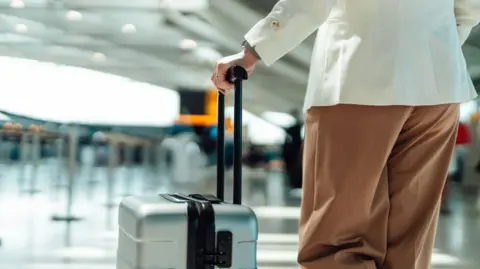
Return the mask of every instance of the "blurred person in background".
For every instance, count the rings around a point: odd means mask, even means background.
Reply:
[[[227,132],[225,134],[225,153],[224,151],[225,157],[225,169],[229,169],[233,167],[234,158],[233,133]],[[212,165],[216,164],[217,160],[216,150],[219,145],[216,144],[218,132],[218,128],[219,127],[215,126],[210,128],[209,135],[213,141],[215,145],[214,150],[216,151],[212,151],[210,155],[211,156],[211,160],[209,160],[209,164]]]
[[[460,152],[463,147],[468,146],[471,142],[471,137],[468,125],[464,123],[459,123],[457,135],[456,140],[456,146],[452,157],[450,163],[448,171],[448,176],[445,187],[442,193],[441,213],[446,215],[451,213],[451,209],[449,205],[449,201],[451,185],[454,181],[460,182],[462,180],[454,178],[459,176],[457,175],[462,173],[463,166],[458,164],[461,162]]]
[[[266,17],[258,22],[245,36],[244,49],[238,53],[218,60],[211,79],[222,94],[234,87],[224,78],[231,65],[241,65],[251,74],[260,60],[268,66],[274,63],[318,29],[316,42],[313,52],[304,107],[306,113],[302,199],[299,229],[299,246],[298,261],[303,269],[425,269],[430,267],[443,190],[456,139],[460,104],[477,96],[468,72],[461,47],[480,18],[479,0],[354,0],[280,0]]]
[[[302,158],[301,154],[302,138],[302,131],[303,123],[301,115],[301,112],[297,110],[293,110],[290,114],[294,117],[295,121],[292,125],[285,129],[286,135],[285,140],[283,146],[283,156],[285,167],[286,172],[291,188],[302,188]]]
[[[247,151],[244,155],[243,163],[248,167],[253,168],[264,168],[266,164],[266,156],[265,152],[262,147],[258,145],[250,144]]]
[[[193,131],[197,134],[198,138],[198,143],[203,153],[209,156],[216,153],[215,148],[216,150],[216,140],[211,134],[212,131],[209,129],[212,127],[195,126]]]

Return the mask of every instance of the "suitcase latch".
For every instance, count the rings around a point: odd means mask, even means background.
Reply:
[[[204,253],[204,263],[210,265],[214,265],[220,268],[231,268],[232,264],[232,233],[229,231],[219,231],[217,234],[217,240],[216,253]]]

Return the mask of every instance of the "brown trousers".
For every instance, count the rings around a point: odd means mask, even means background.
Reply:
[[[303,269],[428,269],[430,266],[442,191],[446,180],[449,163],[454,148],[460,107],[456,104],[411,107],[407,106],[378,106],[342,105],[312,108],[307,112],[304,151],[304,177],[299,234],[300,238],[298,261]]]

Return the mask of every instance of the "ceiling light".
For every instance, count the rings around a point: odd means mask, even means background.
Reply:
[[[83,14],[77,11],[71,10],[65,14],[66,19],[73,21],[79,21],[83,19]]]
[[[13,0],[10,2],[10,6],[11,8],[22,9],[20,8],[25,8],[25,3],[21,0]]]
[[[126,34],[132,34],[136,33],[137,30],[136,29],[135,25],[131,24],[125,24],[122,28],[122,32]]]
[[[185,39],[181,41],[179,47],[183,50],[193,50],[197,48],[198,46],[197,42],[193,40],[189,39]]]
[[[92,60],[96,62],[104,62],[106,59],[106,55],[102,53],[98,52],[96,52],[92,54]]]
[[[15,27],[16,32],[21,33],[27,33],[28,31],[28,27],[24,24],[17,24]]]

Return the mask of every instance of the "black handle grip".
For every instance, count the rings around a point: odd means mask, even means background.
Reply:
[[[241,82],[248,79],[248,72],[243,67],[236,65],[234,65],[227,70],[226,77],[227,81],[233,84],[237,81]],[[242,89],[241,84],[240,86],[240,92]],[[236,87],[235,90],[237,90]]]
[[[241,204],[242,192],[242,109],[242,81],[248,79],[248,73],[242,66],[234,65],[227,71],[226,80],[234,85],[235,92],[234,105],[234,156],[233,171],[234,175],[233,194],[233,200],[234,204]],[[224,200],[224,192],[225,180],[224,176],[225,172],[225,98],[224,94],[218,93],[218,121],[217,144],[217,197],[222,200]]]

